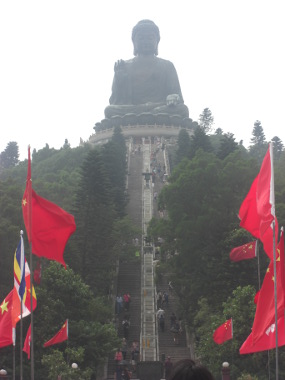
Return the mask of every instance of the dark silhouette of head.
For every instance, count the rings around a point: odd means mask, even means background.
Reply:
[[[134,55],[136,56],[141,53],[143,54],[147,53],[148,54],[153,54],[158,55],[158,44],[160,40],[160,34],[159,29],[153,21],[145,19],[138,22],[134,27],[132,31],[132,39],[134,46]]]
[[[174,365],[172,372],[170,376],[170,380],[214,380],[213,376],[207,368],[201,365],[195,363],[193,360],[189,359],[185,359],[178,362]]]

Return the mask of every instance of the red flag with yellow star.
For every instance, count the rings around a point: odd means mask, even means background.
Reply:
[[[13,327],[12,320],[13,298],[13,290],[12,290],[0,305],[0,348],[3,347],[14,344],[13,343]]]
[[[22,201],[22,209],[24,221],[29,241],[32,245],[32,253],[40,257],[44,257],[48,259],[57,261],[66,267],[63,257],[65,246],[70,236],[75,231],[76,227],[73,215],[68,213],[55,204],[41,197],[32,189],[31,182],[31,170],[30,149],[29,147],[28,162],[28,166],[26,186]]]
[[[274,270],[273,261],[270,262],[259,294],[253,327],[252,328],[252,337],[254,345],[263,335],[266,330],[275,320],[275,306],[274,287],[274,283],[276,280],[277,293],[277,317],[278,319],[284,315],[284,297],[285,293],[284,274],[284,234],[282,230],[276,253],[276,279],[274,277]]]
[[[248,243],[238,247],[232,249],[230,253],[230,259],[235,262],[237,262],[239,261],[253,258],[257,256],[257,241],[253,241],[253,242]]]
[[[49,341],[44,344],[44,347],[48,347],[48,346],[63,342],[64,341],[68,339],[68,319],[67,319],[62,327],[54,337],[49,340]]]
[[[216,329],[213,335],[213,340],[216,342],[214,343],[220,344],[224,343],[224,342],[233,338],[233,329],[232,318],[228,320]]]

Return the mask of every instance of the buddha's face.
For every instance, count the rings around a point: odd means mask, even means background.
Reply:
[[[137,55],[152,55],[156,54],[158,45],[158,42],[156,33],[152,30],[148,28],[141,28],[136,34],[134,38],[134,49]]]

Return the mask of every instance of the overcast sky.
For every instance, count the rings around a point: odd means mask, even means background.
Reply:
[[[237,142],[244,139],[244,145],[248,147],[255,121],[260,119],[267,141],[277,135],[285,143],[285,124],[283,116],[285,97],[285,58],[284,47],[285,29],[283,0],[187,0],[183,1],[155,0],[106,0],[102,1],[90,0],[1,0],[0,5],[0,121],[0,152],[4,150],[9,141],[16,141],[20,149],[20,160],[27,158],[27,148],[30,143],[32,149],[42,149],[47,142],[50,147],[60,148],[67,137],[72,147],[78,146],[81,137],[85,142],[94,131],[93,126],[104,117],[104,108],[108,105],[111,89],[114,61],[134,57],[131,36],[132,27],[140,20],[146,18],[153,20],[160,29],[159,57],[172,61],[177,70],[185,103],[189,109],[191,118],[197,121],[204,108],[209,107],[215,119],[214,128],[233,133]]]

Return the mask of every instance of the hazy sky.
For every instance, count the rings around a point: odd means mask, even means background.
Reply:
[[[78,146],[81,137],[85,142],[94,131],[93,126],[104,117],[104,109],[108,104],[113,76],[113,68],[115,60],[132,58],[133,52],[131,33],[133,26],[140,20],[146,18],[153,20],[160,29],[159,57],[172,61],[177,70],[185,103],[189,109],[191,118],[196,121],[204,108],[209,107],[215,119],[214,128],[222,128],[224,132],[233,132],[237,142],[244,139],[244,145],[248,147],[255,121],[260,119],[267,141],[277,135],[285,143],[285,124],[283,116],[285,97],[285,48],[284,0],[187,0],[183,1],[155,0],[106,0],[102,1],[90,0],[1,0],[0,5],[0,128],[1,133],[0,152],[4,150],[9,141],[17,141],[20,148],[20,159],[27,159],[27,148],[30,143],[32,149],[42,149],[47,142],[50,147],[60,148],[67,137],[72,147]]]

